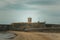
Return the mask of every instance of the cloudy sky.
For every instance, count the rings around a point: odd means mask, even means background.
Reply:
[[[30,17],[31,17],[33,22],[42,21],[40,22],[46,21],[46,23],[52,24],[50,23],[55,24],[60,24],[60,0],[0,0],[0,24],[9,24],[15,22],[27,22],[27,18]]]

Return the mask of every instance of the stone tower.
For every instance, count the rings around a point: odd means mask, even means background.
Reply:
[[[28,20],[28,24],[26,25],[26,29],[28,29],[31,28],[32,18],[29,17]],[[25,30],[27,31],[29,30]]]
[[[28,19],[28,23],[31,23],[32,22],[32,18],[29,17]]]

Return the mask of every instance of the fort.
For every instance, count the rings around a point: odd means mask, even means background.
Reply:
[[[10,25],[6,24],[0,24],[0,31],[8,30],[21,31],[39,31],[44,32],[42,31],[49,32],[60,32],[60,24],[47,24],[44,22],[38,22],[40,21],[36,22],[32,22],[32,18],[28,18],[28,22],[21,22],[17,23],[19,22],[15,23],[11,23]]]

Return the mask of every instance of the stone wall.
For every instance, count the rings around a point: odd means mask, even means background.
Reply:
[[[16,29],[17,30],[21,30],[33,28],[45,28],[45,24],[43,23],[29,23],[31,24],[25,23],[13,23],[12,26],[14,30]]]

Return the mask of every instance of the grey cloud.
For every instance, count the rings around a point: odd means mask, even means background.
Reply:
[[[56,4],[56,0],[26,0],[24,1],[24,0],[22,1],[22,0],[17,0],[15,3],[14,0],[13,0],[13,2],[12,2],[10,0],[9,1],[5,1],[4,3],[6,2],[8,4],[1,8],[0,8],[0,23],[7,23],[8,24],[8,23],[12,23],[12,22],[20,22],[20,21],[25,21],[21,19],[25,19],[25,15],[27,17],[29,16],[29,13],[30,13],[30,16],[32,16],[32,17],[34,21],[46,21],[47,23],[60,23],[60,13],[59,10],[56,10],[57,9],[57,6],[54,8],[54,6],[53,5],[55,5]],[[37,13],[35,11],[39,11]],[[53,6],[53,7],[50,7],[50,6]],[[52,9],[55,9],[55,10],[52,10]],[[27,16],[27,13],[28,13],[28,16]],[[42,7],[41,5],[43,5]],[[31,11],[33,11],[31,12]],[[21,2],[20,1],[21,1]],[[27,5],[28,4],[28,5]],[[41,7],[40,6],[41,6]],[[48,6],[49,6],[49,7]],[[56,9],[55,8],[56,8]],[[59,8],[58,9],[59,9]],[[51,9],[51,10],[50,10]]]
[[[37,4],[42,5],[56,5],[56,0],[34,0],[30,2],[27,3],[30,4],[36,4],[39,5]]]

